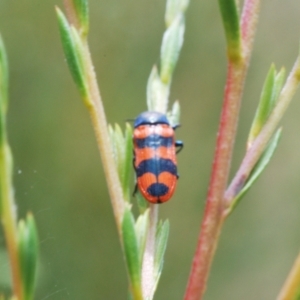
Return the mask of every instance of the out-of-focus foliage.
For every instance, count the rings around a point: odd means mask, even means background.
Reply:
[[[20,218],[25,216],[28,209],[34,213],[39,233],[40,261],[36,299],[62,300],[71,299],[125,299],[127,292],[127,278],[98,152],[88,114],[83,106],[64,60],[54,8],[58,1],[5,1],[0,1],[0,28],[5,42],[10,64],[10,106],[8,114],[8,128],[11,147],[14,154],[14,178]],[[156,296],[156,300],[181,299],[185,288],[199,228],[212,160],[223,91],[226,66],[225,40],[217,1],[191,1],[186,17],[185,41],[173,78],[170,100],[180,99],[182,126],[176,132],[177,138],[185,141],[185,149],[178,155],[180,178],[175,196],[171,201],[161,206],[161,216],[170,220],[170,233],[163,271]],[[218,299],[220,294],[226,300],[274,299],[279,290],[300,246],[299,228],[300,194],[300,161],[299,154],[300,140],[298,136],[300,97],[299,92],[283,121],[284,133],[271,163],[227,222],[221,239],[205,299]],[[90,0],[90,38],[91,49],[109,122],[122,124],[146,109],[146,85],[153,64],[159,62],[161,37],[165,28],[164,20],[165,1],[102,1]],[[278,1],[263,2],[253,55],[242,108],[234,161],[234,166],[238,165],[244,152],[246,140],[260,95],[262,84],[271,63],[290,69],[298,50],[300,19],[300,4],[294,0]],[[8,291],[8,283],[4,275],[7,267],[1,237],[0,266],[0,288]]]

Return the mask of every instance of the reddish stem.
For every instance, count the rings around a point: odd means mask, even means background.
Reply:
[[[225,90],[224,101],[219,130],[211,178],[204,215],[197,247],[193,262],[192,268],[186,294],[184,299],[189,300],[201,299],[206,289],[206,283],[213,258],[224,219],[222,215],[223,209],[223,195],[226,187],[230,165],[235,134],[241,97],[243,88],[243,80],[245,76],[245,66],[237,65],[229,63],[228,67],[226,88]]]
[[[66,10],[66,14],[69,22],[78,30],[79,30],[79,23],[78,21],[76,12],[74,4],[72,0],[63,0],[64,6]]]
[[[242,49],[243,53],[241,61],[236,63],[229,61],[228,63],[227,78],[222,111],[211,177],[205,210],[195,255],[193,261],[191,272],[184,300],[197,300],[201,299],[205,291],[211,265],[215,252],[224,220],[224,216],[223,212],[224,208],[223,196],[226,188],[230,166],[238,119],[241,98],[245,79],[251,53],[259,6],[259,0],[245,0],[242,16],[241,24],[242,40]]]

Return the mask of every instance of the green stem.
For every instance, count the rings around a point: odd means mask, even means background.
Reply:
[[[88,107],[92,121],[99,149],[106,178],[110,196],[119,232],[121,235],[121,224],[125,206],[124,207],[125,199],[123,199],[123,194],[115,162],[113,156],[113,152],[109,135],[106,118],[97,82],[96,77],[89,50],[88,44],[85,40],[84,47],[85,55],[85,63],[89,88],[89,98],[87,102],[93,103]]]
[[[1,148],[0,155],[0,173],[1,205],[2,213],[1,218],[4,230],[5,237],[7,248],[9,258],[11,267],[12,279],[14,294],[18,300],[23,300],[23,293],[19,259],[18,250],[18,238],[16,220],[16,210],[14,202],[14,197],[13,193],[11,169],[12,161],[10,150],[7,144],[6,139],[4,139],[4,143]]]
[[[117,168],[113,156],[113,152],[109,135],[106,118],[94,69],[89,49],[87,38],[81,37],[83,46],[85,71],[88,87],[88,99],[84,99],[90,114],[95,133],[98,146],[102,162],[110,196],[119,234],[121,236],[122,219],[124,212],[124,205],[125,201],[123,195],[120,180],[117,172]],[[68,16],[69,20],[76,19],[74,16],[74,11],[73,2],[70,0],[65,0],[64,3],[67,13],[70,12]]]

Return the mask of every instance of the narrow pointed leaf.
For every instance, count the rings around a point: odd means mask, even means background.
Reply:
[[[173,21],[171,25],[164,34],[161,49],[161,62],[160,75],[161,81],[165,84],[169,84],[171,80],[174,69],[178,60],[179,54],[183,44],[184,33],[185,27],[184,21],[184,17],[183,13],[179,13]]]
[[[154,111],[155,109],[157,100],[159,97],[157,94],[159,89],[160,89],[161,84],[160,79],[157,68],[158,67],[154,66],[151,71],[147,84],[147,106],[149,111]]]
[[[189,4],[189,0],[168,0],[166,6],[166,11],[165,18],[166,26],[169,27],[175,18],[178,13],[181,13],[185,11]]]
[[[133,216],[129,208],[126,208],[123,218],[122,225],[122,238],[126,262],[130,280],[133,297],[135,299],[142,299],[141,282],[141,267],[139,250],[137,236],[136,236],[134,220]]]
[[[80,24],[80,29],[83,35],[87,35],[89,28],[89,14],[88,1],[86,0],[72,0],[74,1],[74,5],[78,19],[78,20]]]
[[[271,108],[274,108],[275,105],[277,100],[278,99],[284,83],[285,79],[285,77],[286,73],[285,68],[281,68],[280,72],[277,74],[276,75],[274,83],[274,86],[272,96],[272,101]]]
[[[12,185],[13,171],[13,158],[10,147],[9,146],[7,142],[0,147],[0,202],[0,217],[2,217],[3,209],[2,210],[4,201],[8,202],[12,202],[14,198],[14,193]]]
[[[147,85],[147,106],[149,111],[156,111],[160,112],[165,113],[167,108],[170,88],[168,84],[167,85],[162,82],[159,76],[158,71],[156,66],[154,66],[149,77]]]
[[[83,78],[85,77],[85,73],[84,58],[84,51],[82,41],[80,37],[78,32],[74,26],[70,26],[70,31],[74,45],[75,57],[76,55],[79,64],[79,68],[82,74]]]
[[[37,232],[34,220],[32,215],[28,214],[25,222],[24,220],[19,221],[18,232],[19,254],[21,269],[21,273],[23,285],[24,299],[29,300],[33,299],[34,287],[36,275],[36,271],[38,254],[38,239]]]
[[[175,101],[172,107],[172,109],[167,115],[169,120],[172,127],[177,126],[180,124],[180,106],[179,101]]]
[[[122,131],[119,125],[115,123],[114,136],[116,148],[116,159],[119,176],[121,182],[123,181],[122,166],[124,154],[124,148],[123,150],[124,144],[124,140]]]
[[[238,194],[233,200],[230,208],[228,209],[230,214],[233,210],[241,200],[242,198],[258,178],[266,167],[270,161],[277,147],[280,138],[281,136],[282,130],[280,127],[273,136],[268,145],[266,149],[263,153],[260,159],[257,163],[246,182],[244,186]]]
[[[56,11],[58,20],[60,33],[63,47],[67,62],[71,73],[76,84],[80,91],[83,98],[86,99],[87,97],[87,87],[85,81],[84,75],[84,71],[82,68],[81,60],[77,53],[79,52],[78,45],[78,41],[74,41],[74,31],[73,34],[69,24],[66,18],[60,9],[56,7]]]
[[[272,98],[275,82],[276,71],[275,70],[275,66],[272,64],[265,81],[263,87],[258,107],[251,127],[248,139],[248,147],[251,146],[253,141],[257,136],[260,132],[266,121],[269,115],[272,108],[273,103]]]
[[[140,261],[142,261],[142,259],[144,252],[146,241],[148,227],[149,219],[149,210],[146,210],[144,213],[139,216],[136,222],[135,227],[136,234],[139,248],[140,257]]]
[[[123,174],[123,183],[122,181],[125,199],[129,202],[131,198],[131,194],[132,174],[133,154],[133,148],[132,137],[133,133],[131,125],[127,122],[126,127],[124,139],[124,153]]]
[[[114,157],[118,171],[119,178],[122,185],[123,194],[126,200],[130,201],[131,188],[130,184],[131,182],[132,160],[132,129],[130,124],[126,124],[126,129],[124,134],[117,123],[114,130],[110,125],[109,130],[113,151]]]
[[[239,16],[237,4],[237,0],[219,0],[219,4],[223,22],[227,43],[227,50],[230,61],[236,61],[240,60],[241,56],[241,38],[239,20]]]
[[[155,270],[156,284],[157,284],[163,267],[164,255],[166,249],[169,233],[169,221],[167,220],[158,226],[156,238],[156,244],[155,255],[154,266]]]

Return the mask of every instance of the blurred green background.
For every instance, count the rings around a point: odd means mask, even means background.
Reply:
[[[9,55],[10,75],[9,135],[15,161],[14,178],[19,217],[24,217],[28,210],[33,211],[37,222],[40,240],[40,265],[36,296],[37,300],[127,299],[127,278],[101,164],[88,114],[71,79],[62,52],[53,5],[63,5],[59,0],[28,0],[18,1],[0,0],[0,28]],[[178,157],[180,178],[175,198],[160,207],[160,216],[170,220],[171,228],[164,269],[155,300],[182,299],[188,276],[204,206],[218,125],[226,71],[225,43],[217,1],[198,1],[192,0],[187,15],[185,42],[173,80],[171,100],[179,99],[182,107],[182,126],[177,132],[177,137],[185,141],[185,147]],[[283,121],[283,137],[270,165],[230,218],[224,228],[208,285],[206,300],[223,299],[275,299],[300,248],[300,146],[299,129],[300,93],[297,94]],[[109,122],[124,124],[126,119],[133,118],[146,108],[145,93],[147,78],[154,63],[158,63],[160,44],[164,27],[163,21],[165,1],[139,1],[119,0],[102,1],[90,0],[91,22],[90,45]],[[236,169],[244,153],[246,138],[255,110],[264,78],[272,61],[278,68],[284,65],[290,71],[298,51],[300,32],[300,2],[295,0],[262,0],[261,14],[242,107],[232,173]],[[8,265],[5,259],[3,235],[1,233],[0,288],[8,292]]]

